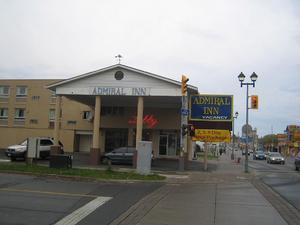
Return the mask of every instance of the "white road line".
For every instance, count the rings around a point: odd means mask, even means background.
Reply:
[[[11,162],[11,160],[9,159],[0,159],[0,162]]]
[[[97,197],[97,198],[93,200],[88,203],[62,219],[63,220],[58,221],[55,225],[75,225],[95,210],[100,206],[104,204],[111,199],[113,199],[110,197]]]

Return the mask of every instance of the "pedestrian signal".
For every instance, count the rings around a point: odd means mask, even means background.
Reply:
[[[251,108],[254,109],[258,109],[258,96],[256,95],[252,95],[251,98]]]
[[[189,126],[185,124],[182,124],[182,136],[188,135],[187,134],[189,131]]]

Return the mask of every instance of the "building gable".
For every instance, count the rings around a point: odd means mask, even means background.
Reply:
[[[164,77],[142,71],[129,67],[118,64],[117,65],[82,75],[48,86],[49,89],[55,90],[57,95],[112,95],[135,96],[181,96],[181,83]],[[197,88],[193,87],[191,88],[197,92]]]

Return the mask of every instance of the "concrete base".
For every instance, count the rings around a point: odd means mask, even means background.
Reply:
[[[90,159],[89,161],[90,165],[99,165],[100,163],[101,155],[100,148],[91,148],[90,151]]]
[[[63,153],[61,149],[61,146],[59,145],[57,146],[51,146],[50,149],[50,155],[62,154]]]
[[[137,153],[138,155],[137,150],[134,151],[134,152],[132,164],[132,168],[136,169],[137,167]]]

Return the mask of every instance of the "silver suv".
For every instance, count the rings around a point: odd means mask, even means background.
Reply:
[[[26,139],[20,143],[16,145],[8,146],[5,152],[6,156],[11,158],[12,161],[17,160],[15,159],[20,158],[25,159],[27,155],[27,139]],[[39,137],[39,144],[40,158],[46,158],[50,156],[50,149],[54,144],[53,138],[47,137]],[[61,142],[60,145],[62,146]]]

